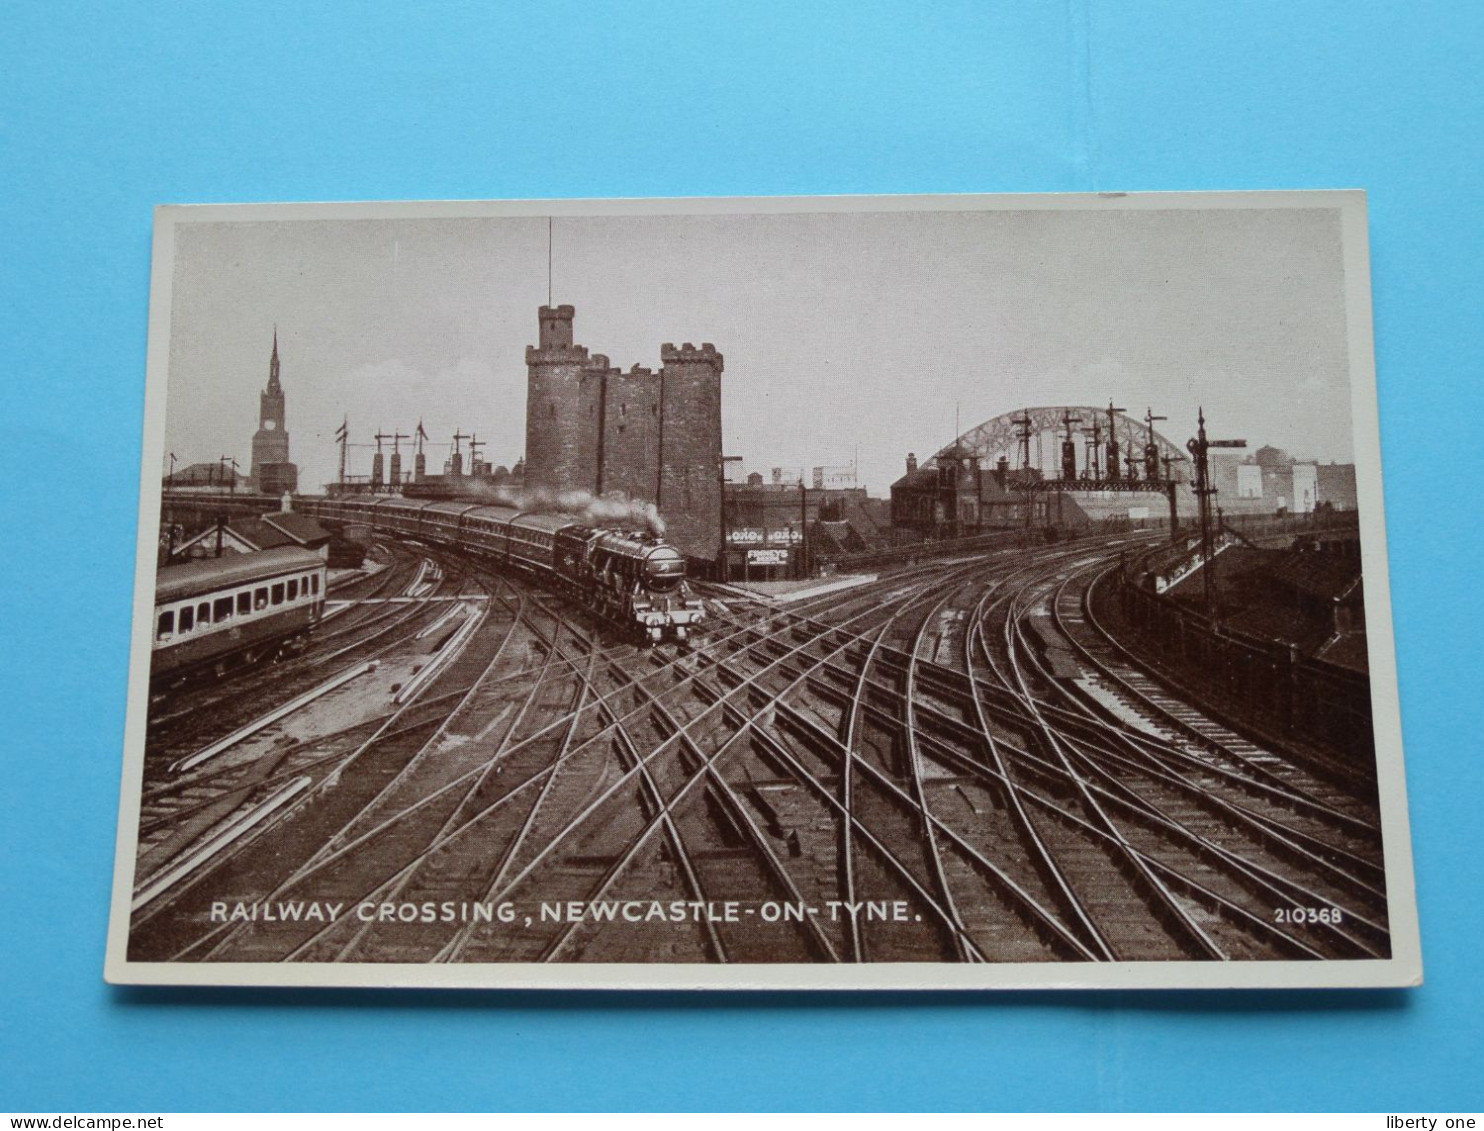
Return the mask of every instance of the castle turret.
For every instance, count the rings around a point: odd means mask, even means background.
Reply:
[[[571,348],[574,343],[574,330],[575,308],[569,304],[555,307],[542,306],[539,310],[539,349],[544,351]]]
[[[636,364],[626,373],[616,369],[609,372],[604,384],[602,494],[620,494],[631,499],[653,501],[659,485],[659,444],[660,430],[659,407],[660,378],[650,369]]]
[[[668,538],[689,557],[715,561],[721,550],[721,376],[724,359],[711,343],[662,346],[663,367],[658,373],[636,365],[626,373],[610,365],[608,356],[590,353],[573,339],[574,307],[568,305],[540,307],[538,345],[527,347],[528,389],[525,460],[509,473],[529,487],[557,492],[579,490],[655,503],[666,520]]]
[[[539,345],[527,347],[528,389],[526,428],[526,485],[556,491],[579,490],[596,491],[598,474],[598,410],[600,402],[601,375],[590,371],[587,349],[573,343],[574,308],[570,305],[539,308]]]
[[[659,473],[655,502],[667,525],[667,537],[686,555],[711,561],[721,553],[721,376],[724,365],[723,355],[709,342],[697,347],[687,342],[679,348],[668,342],[661,346],[662,367],[659,394]]]

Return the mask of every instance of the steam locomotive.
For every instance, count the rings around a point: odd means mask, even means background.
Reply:
[[[424,502],[404,500],[305,499],[299,509],[331,522],[366,525],[374,531],[457,546],[532,576],[652,642],[687,639],[704,619],[704,606],[687,583],[685,559],[673,546],[647,534],[587,527],[569,516],[524,512],[512,507],[463,502]]]

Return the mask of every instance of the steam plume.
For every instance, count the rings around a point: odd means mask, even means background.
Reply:
[[[468,492],[496,504],[527,511],[568,514],[590,526],[647,530],[657,536],[664,536],[665,523],[654,504],[616,494],[597,497],[586,491],[569,491],[557,492],[541,488],[519,489],[472,484]]]

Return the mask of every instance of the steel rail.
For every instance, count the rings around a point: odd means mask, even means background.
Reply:
[[[1045,812],[1052,818],[1097,840],[1117,846],[1116,838],[1084,817],[1065,808],[1055,800],[1012,778],[941,741],[928,738],[929,743],[937,749],[940,755],[979,777],[993,779]],[[1311,958],[1325,958],[1324,954],[1281,932],[1249,910],[1177,871],[1170,865],[1135,846],[1133,850],[1155,870],[1164,873],[1173,880],[1205,895],[1212,907],[1246,923],[1259,933],[1268,936],[1284,947],[1299,951]],[[1017,757],[1028,758],[1032,763],[1032,769],[1047,780],[1063,783],[1065,775],[1062,768],[1042,758],[1016,751]],[[1113,956],[1109,960],[1120,960]]]
[[[327,782],[334,781],[378,743],[385,740],[385,735],[391,724],[419,705],[425,692],[425,687],[374,734],[349,755],[336,773],[323,778],[298,798],[293,806],[285,811],[285,816],[300,811],[322,792]],[[444,732],[448,724],[480,687],[483,680],[499,660],[519,621],[513,620],[506,629],[491,659],[470,683],[434,733],[412,756],[415,760],[430,747]],[[339,835],[379,801],[390,787],[400,778],[400,774],[373,796],[371,800],[342,824],[341,830],[325,844],[320,846],[287,878],[278,882],[263,899],[271,900],[280,896],[299,879],[308,867],[328,852],[334,852],[333,844]],[[206,943],[218,939],[204,957],[209,960],[244,929],[241,922],[224,924],[213,929],[184,948],[172,960],[182,958]],[[488,618],[488,609],[481,616]]]
[[[680,724],[668,711],[654,694],[646,688],[644,690],[653,697],[652,701],[655,706],[665,711],[670,719],[671,725],[676,727],[675,735],[679,735],[683,744],[688,745],[692,752],[693,756],[702,759],[702,770],[711,772],[714,778],[721,780],[725,785],[724,778],[714,770],[716,756],[707,757],[689,735],[689,729],[698,719],[692,719],[688,724]],[[724,744],[724,747],[730,744],[744,730],[750,727],[754,730],[755,736],[761,736],[766,738],[766,732],[758,728],[754,727],[752,721],[748,721],[745,725]],[[915,878],[910,875],[910,870],[906,868],[905,864],[896,860],[888,851],[887,855],[896,865],[899,871],[903,872],[904,877],[908,880],[909,884],[916,884]],[[695,783],[697,777],[693,775],[677,795],[672,799],[671,806],[683,793],[687,792]],[[617,865],[605,882],[604,888],[599,890],[606,890],[606,883],[610,882],[620,869],[620,865],[625,865],[631,857],[631,854]],[[833,957],[833,948],[829,943],[827,937],[822,932],[818,932],[818,937],[820,941],[829,951]],[[783,870],[781,865],[778,865],[778,869],[786,878],[786,870]],[[961,924],[950,923],[950,926],[958,927],[961,931]],[[792,888],[792,882],[790,878],[785,880]],[[643,837],[647,837],[652,830],[647,830]],[[641,686],[636,680],[636,686]],[[762,842],[765,849],[766,847],[765,842]],[[787,694],[787,688],[785,692],[780,694]],[[801,649],[795,649],[796,652]]]
[[[922,825],[927,841],[928,854],[933,867],[934,879],[942,895],[946,908],[961,933],[957,937],[962,939],[967,933],[945,873],[935,832],[930,802],[925,789],[921,751],[918,743],[915,704],[918,656],[924,643],[928,628],[957,590],[945,593],[926,613],[912,643],[903,696],[905,707],[905,724],[902,730],[906,737],[913,792],[922,815]],[[961,954],[967,960],[967,952]]]
[[[1090,961],[1098,958],[1060,920],[1054,911],[1048,909],[1003,869],[970,844],[948,824],[931,813],[926,817],[1000,888],[1009,902],[1017,903],[1079,957]],[[788,704],[781,704],[779,713],[797,730],[804,732],[820,746],[835,751],[842,764],[850,760],[859,761],[862,772],[883,788],[910,813],[919,814],[915,800],[884,772]],[[763,731],[763,740],[779,759],[787,763],[802,782],[810,786],[828,803],[840,806],[838,799],[779,742]],[[880,851],[886,851],[877,837],[869,836],[870,843]],[[979,960],[990,961],[986,955]]]
[[[513,890],[533,873],[537,865],[552,851],[562,838],[578,827],[623,786],[630,775],[626,774],[580,812],[576,814],[562,832],[493,898],[505,900]],[[757,731],[755,716],[750,718],[715,751],[705,757],[708,763],[713,763],[729,751],[732,745],[751,732]],[[673,808],[703,779],[697,772],[667,802],[667,808]],[[925,904],[941,915],[943,911],[907,870],[903,877],[911,887],[918,890]],[[645,762],[657,757],[678,737],[672,734],[645,756]],[[717,705],[713,704],[685,724],[686,729],[693,727]],[[805,678],[801,677],[782,692],[769,696],[774,703]],[[646,840],[659,825],[652,820],[640,836]],[[750,678],[732,694],[756,683],[758,676]],[[895,859],[887,852],[887,859]],[[868,830],[861,830],[869,836]]]
[[[1106,957],[1112,957],[1106,942],[1088,917],[1080,901],[1066,881],[1012,790],[1007,793],[1017,821],[1028,836],[1035,851],[1054,878],[1055,885],[1081,920],[1090,939]],[[870,682],[870,667],[882,646],[890,621],[870,637],[860,640],[870,647],[856,677],[856,689],[846,710],[846,745],[853,749],[864,693],[869,685],[896,693],[896,689]],[[905,729],[912,752],[913,763],[923,810],[927,811],[926,799],[921,790],[920,771],[915,714],[915,661],[919,648],[914,645],[909,671],[908,723]],[[992,757],[998,761],[1000,756],[984,716],[983,705],[976,694],[974,704]],[[842,782],[852,782],[855,757],[843,759]],[[1016,565],[1010,570],[1009,578],[1024,570],[1024,566]],[[950,589],[934,611],[953,595]],[[923,630],[932,621],[931,611],[923,623]],[[940,883],[947,884],[939,869]],[[824,635],[828,635],[833,626],[827,626]],[[932,823],[924,825],[931,831]]]
[[[1298,786],[1261,764],[1241,754],[1180,718],[1167,707],[1132,685],[1125,677],[1093,657],[1092,662],[1119,684],[1124,691],[1171,727],[1206,749],[1271,783],[1286,795],[1304,799],[1307,804],[1326,813],[1326,819],[1349,826],[1364,834],[1375,836],[1379,831],[1378,824],[1339,810],[1313,793],[1310,788]],[[1132,652],[1116,639],[1096,615],[1092,602],[1092,591],[1108,577],[1110,570],[1102,572],[1087,585],[1080,600],[1083,619],[1095,636],[1129,666],[1156,684],[1163,681],[1137,662]],[[1283,764],[1317,783],[1321,779],[1333,788],[1337,788],[1350,800],[1370,810],[1369,803],[1332,779],[1316,774],[1303,764],[1303,755],[1288,754]],[[1091,652],[1081,642],[1069,637],[1080,651]],[[1229,727],[1218,722],[1221,729],[1230,731]],[[1179,703],[1178,695],[1171,693],[1171,698]]]
[[[601,696],[592,676],[600,654],[595,637],[586,637],[589,654],[587,671],[583,671],[559,645],[558,638],[564,627],[571,635],[577,635],[563,619],[537,599],[537,603],[555,622],[551,637],[552,650],[580,677],[583,698]],[[706,903],[706,894],[682,837],[673,819],[667,818],[665,834],[687,886],[696,900]],[[558,776],[554,774],[547,778],[521,829],[503,855],[499,869],[487,887],[491,890],[498,888],[515,856],[533,825],[536,814]],[[610,708],[599,706],[598,716],[607,718],[616,742],[628,753],[631,766],[641,766],[642,761],[630,736]],[[457,931],[454,939],[441,950],[437,961],[450,962],[458,960],[472,934],[472,924]],[[640,780],[642,790],[656,812],[664,809],[660,791],[647,766],[642,766]],[[704,924],[709,945],[718,962],[727,963],[727,951],[709,918]],[[558,755],[559,760],[568,750],[580,716],[580,710],[572,715],[573,724]]]
[[[986,633],[981,632],[978,639],[987,664],[1008,688],[1018,691],[1022,701],[1038,723],[1047,747],[1062,766],[1067,780],[1098,823],[1110,834],[1118,854],[1131,864],[1138,875],[1143,878],[1147,893],[1163,906],[1188,942],[1209,957],[1225,961],[1228,956],[1200,925],[1193,920],[1166,885],[1155,875],[1141,855],[1136,853],[1116,824],[1095,798],[1084,780],[1074,771],[1060,735],[1045,717],[1029,688],[1017,656],[1017,647],[1025,647],[1017,611],[1017,598],[1012,596],[1006,603],[1006,618],[1003,632],[1009,675],[1000,669],[988,647]]]
[[[1385,894],[1322,856],[1273,831],[1268,824],[1255,822],[1247,812],[1157,762],[1152,766],[1114,750],[1104,750],[1102,759],[1111,758],[1131,772],[1137,773],[1186,795],[1198,806],[1215,810],[1224,825],[1238,831],[1245,827],[1253,830],[1255,844],[1280,857],[1282,852],[1274,848],[1273,841],[1293,856],[1315,876],[1328,875],[1341,888],[1361,897],[1385,899]],[[1259,870],[1278,885],[1292,888],[1298,897],[1333,904],[1333,898],[1320,895],[1292,878],[1215,842],[1142,795],[1134,795],[1127,785],[1109,773],[1103,761],[1080,751],[1079,756],[1090,771],[1104,778],[1113,790],[1134,796],[1135,802],[1194,836],[1214,850],[1227,854],[1240,867]],[[1031,663],[1051,686],[1060,685],[1034,654],[1030,652]],[[1351,917],[1385,938],[1386,930],[1353,911]],[[1072,577],[1059,584],[1049,606],[1054,610]]]
[[[273,898],[284,893],[293,883],[297,883],[334,862],[383,833],[402,820],[419,812],[455,783],[450,783],[431,796],[388,818],[359,837],[322,856],[318,854],[312,865],[300,869],[287,881],[281,882],[266,898]],[[484,818],[560,767],[560,762],[547,767],[513,788],[508,794],[487,806],[443,838],[436,840],[419,852],[390,879],[408,869],[414,868],[434,852],[471,831]],[[226,927],[217,927],[192,943],[174,957],[181,958],[222,933]],[[566,757],[572,757],[590,745],[605,738],[609,732],[605,729],[582,743]],[[525,746],[543,737],[545,733],[560,724],[555,722],[523,741],[519,746]],[[630,775],[626,774],[592,805],[597,805],[623,785]],[[661,671],[673,666],[678,660],[661,666]],[[358,757],[367,746],[363,746],[351,758]],[[387,880],[370,890],[379,890]],[[658,749],[645,758],[652,758],[658,753]],[[786,629],[777,629],[772,635],[777,635]],[[574,827],[575,822],[568,825],[567,831]],[[415,702],[407,705],[408,710],[414,706]],[[593,703],[588,708],[595,709],[597,704]],[[368,743],[377,740],[375,735]],[[590,805],[583,815],[592,809]],[[212,951],[219,949],[220,942]]]
[[[749,839],[787,894],[800,904],[805,902],[792,877],[773,851],[729,782],[702,753],[685,731],[684,727],[652,691],[633,681],[631,685],[648,700],[651,709],[659,711],[667,721],[673,735],[702,763],[697,773],[706,773],[733,817],[745,830]],[[589,902],[601,898],[608,888],[637,857],[642,841],[634,843],[602,878]],[[814,935],[816,945],[830,961],[839,961],[838,956],[829,939],[812,919],[804,921]],[[553,961],[579,924],[569,923],[565,931],[549,944],[542,957],[542,961]],[[619,725],[617,732],[634,762],[643,762],[626,729]],[[646,767],[644,775],[653,787],[651,802],[664,811],[666,806]],[[715,929],[708,916],[704,921],[714,937]],[[666,821],[674,828],[674,817],[667,814]]]
[[[509,725],[505,730],[494,754],[487,759],[431,839],[436,839],[445,834],[455,823],[464,806],[485,784],[496,770],[513,736],[538,696],[546,685],[556,648],[556,638],[562,628],[559,622],[544,661]],[[372,927],[370,922],[362,924],[350,941],[341,948],[333,961],[345,962]],[[395,901],[414,877],[410,872],[388,889],[382,889],[377,898],[383,901]],[[568,749],[581,715],[574,709],[568,715],[571,721],[562,741],[559,753]],[[539,794],[527,819],[529,823],[545,792]],[[307,944],[303,944],[287,958],[293,960],[304,951]],[[585,686],[578,685],[578,707],[586,691]],[[518,619],[522,614],[517,608],[512,609]],[[403,772],[407,773],[412,766],[410,762]],[[515,851],[514,844],[508,851]]]
[[[1103,797],[1120,796],[1127,802],[1120,806],[1132,819],[1142,824],[1152,820],[1158,827],[1152,830],[1157,833],[1162,829],[1168,834],[1193,841],[1199,848],[1223,861],[1228,869],[1244,874],[1267,890],[1270,895],[1279,895],[1273,889],[1273,882],[1296,889],[1306,898],[1316,897],[1294,881],[1225,850],[1172,816],[1149,798],[1134,794],[1118,781],[1097,761],[1076,748],[1075,739],[1066,738],[1070,751],[1063,753],[1063,761],[1069,753],[1091,774],[1106,781],[1110,788],[1096,792]],[[1040,601],[1026,602],[1022,597],[1022,611],[1006,624],[1013,624],[1019,647],[1043,678],[1054,683],[1053,678],[1042,667],[1024,638],[1023,627],[1025,607]],[[1347,918],[1361,918],[1353,910],[1347,909]],[[1368,950],[1365,944],[1351,938],[1354,944]],[[1023,675],[1017,663],[1017,674],[1023,681]],[[1334,900],[1324,899],[1320,901],[1331,905]]]

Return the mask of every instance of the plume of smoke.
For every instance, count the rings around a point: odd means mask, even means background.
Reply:
[[[615,493],[599,497],[585,491],[570,491],[556,492],[541,488],[517,489],[481,485],[471,485],[474,494],[496,504],[525,511],[567,514],[590,526],[646,530],[657,536],[664,536],[666,524],[654,504]]]

